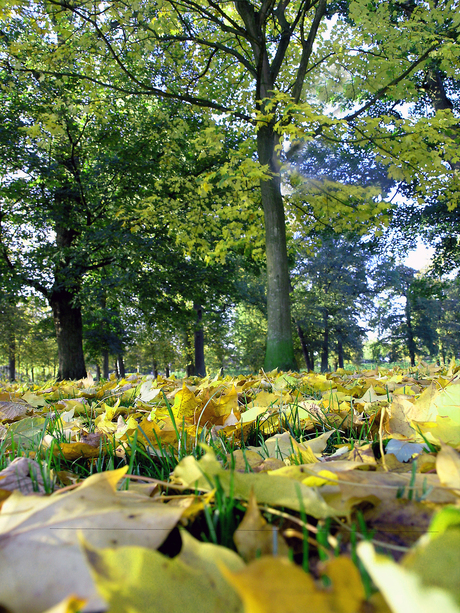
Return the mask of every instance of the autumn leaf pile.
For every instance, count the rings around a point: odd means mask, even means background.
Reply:
[[[397,369],[354,372],[342,370],[330,374],[262,372],[256,376],[175,379],[130,377],[98,384],[91,379],[40,386],[3,385],[0,396],[0,528],[0,610],[14,613],[162,611],[269,613],[273,612],[350,613],[365,611],[402,613],[406,611],[460,613],[460,368],[453,362],[447,370],[421,363],[409,373]],[[233,549],[201,539],[193,528],[224,501],[236,500],[243,510],[232,539]],[[170,458],[173,468],[165,481],[128,472],[133,444],[155,463]],[[50,460],[59,459],[66,468],[58,471]],[[78,472],[83,462],[88,469],[87,477]],[[43,470],[46,458],[51,470]]]

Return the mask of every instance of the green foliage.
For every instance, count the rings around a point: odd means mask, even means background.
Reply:
[[[372,306],[372,292],[370,281],[373,265],[372,246],[363,242],[356,236],[343,237],[339,238],[333,235],[322,235],[320,244],[308,245],[307,241],[300,236],[295,243],[298,253],[293,280],[293,311],[296,325],[302,329],[299,334],[303,339],[312,363],[314,352],[321,352],[322,360],[321,370],[328,370],[329,352],[333,350],[342,368],[344,359],[358,358],[361,352],[364,333],[361,322]],[[310,362],[307,367],[313,368]]]

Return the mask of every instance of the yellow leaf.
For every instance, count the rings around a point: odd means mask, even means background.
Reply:
[[[197,488],[204,491],[209,491],[214,487],[210,485],[217,476],[224,491],[228,496],[231,490],[234,496],[248,500],[252,489],[258,502],[273,506],[282,506],[299,511],[303,507],[306,513],[318,518],[335,515],[336,511],[327,505],[321,495],[316,491],[292,479],[277,475],[270,475],[266,473],[245,473],[233,472],[223,469],[217,460],[213,450],[204,445],[207,450],[204,456],[198,461],[192,456],[188,456],[182,459],[173,471],[173,482],[192,488]]]
[[[87,600],[79,598],[75,595],[71,595],[66,598],[56,605],[46,610],[44,613],[79,613],[87,602]]]
[[[265,556],[252,562],[243,570],[236,573],[222,566],[221,569],[222,573],[227,580],[238,592],[244,604],[244,613],[298,613],[302,611],[313,611],[317,613],[333,613],[328,605],[325,594],[318,591],[312,578],[299,567],[283,558]]]
[[[460,497],[460,457],[459,453],[447,445],[441,444],[441,450],[436,457],[436,471],[440,479],[441,484],[456,491],[456,492]]]
[[[365,595],[359,573],[350,559],[341,557],[330,562],[325,570],[332,581],[332,586],[327,592],[318,589],[312,577],[286,558],[265,556],[250,563],[245,569],[236,573],[222,566],[221,571],[227,579],[238,591],[244,603],[246,613],[297,613],[301,611],[310,611],[316,613],[356,613],[365,599]]]
[[[441,441],[455,447],[460,446],[460,429],[458,423],[449,417],[438,416],[435,422],[428,422],[424,423],[420,422],[413,422],[416,431],[420,430],[429,441],[437,445],[439,445]]]
[[[174,404],[172,409],[173,415],[181,421],[183,417],[188,418],[193,417],[195,410],[199,403],[193,392],[188,388],[184,381],[182,390],[176,393],[174,400]]]
[[[262,555],[275,554],[287,557],[289,549],[285,541],[278,533],[277,528],[268,524],[260,512],[254,492],[251,491],[246,512],[233,537],[238,552],[246,562],[253,560]]]
[[[86,539],[82,540],[82,546],[98,591],[109,605],[111,613],[166,613],[184,611],[191,613],[213,613],[220,611],[227,613],[242,613],[241,601],[235,592],[222,577],[218,567],[223,565],[237,571],[244,567],[244,563],[235,552],[223,547],[207,543],[200,543],[186,532],[181,531],[183,546],[180,554],[172,559],[150,549],[138,546],[130,546],[117,549],[95,549]]]
[[[61,442],[56,444],[53,450],[55,456],[63,455],[65,459],[72,461],[81,458],[94,458],[99,456],[100,452],[99,446],[95,446],[80,442],[68,443]],[[104,445],[102,448],[102,454],[104,454]]]
[[[179,521],[184,508],[156,502],[147,496],[128,491],[117,492],[116,486],[128,469],[124,468],[92,475],[74,490],[61,494],[57,492],[49,496],[24,496],[16,491],[3,503],[0,513],[0,539],[2,543],[1,557],[8,562],[0,564],[1,603],[6,610],[34,613],[41,613],[74,593],[87,600],[90,610],[105,610],[106,605],[97,593],[78,541],[78,531],[96,547],[118,547],[129,544],[157,549]]]
[[[373,545],[368,542],[362,542],[357,545],[357,552],[371,578],[383,595],[391,609],[392,613],[432,613],[436,611],[442,611],[442,613],[460,613],[460,608],[450,593],[438,587],[424,585],[421,576],[386,557],[376,554]]]
[[[318,472],[317,476],[310,476],[302,480],[302,483],[310,487],[319,487],[323,485],[336,485],[338,482],[338,478],[336,474],[330,471],[326,470],[322,470]]]
[[[233,385],[231,389],[229,390],[222,396],[219,399],[216,403],[216,414],[220,416],[225,416],[229,415],[233,411],[238,411],[238,394],[234,385]]]
[[[455,383],[448,386],[437,395],[433,402],[434,406],[437,410],[439,416],[447,416],[460,426],[460,383]]]

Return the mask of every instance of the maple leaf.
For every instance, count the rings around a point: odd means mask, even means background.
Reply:
[[[74,593],[88,601],[87,611],[96,611],[105,608],[105,603],[97,594],[77,537],[79,533],[89,542],[98,547],[110,546],[116,548],[128,544],[158,548],[179,520],[184,508],[156,502],[147,496],[129,492],[116,492],[116,485],[127,471],[127,467],[91,476],[73,490],[62,494],[56,493],[48,497],[25,496],[16,491],[3,503],[0,514],[0,582],[2,586],[1,603],[7,610],[40,613]]]

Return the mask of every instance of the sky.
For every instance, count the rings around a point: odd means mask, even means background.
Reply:
[[[404,262],[406,266],[419,270],[425,267],[429,262],[434,253],[434,249],[430,247],[427,247],[421,243],[419,243],[416,249],[409,252]]]

